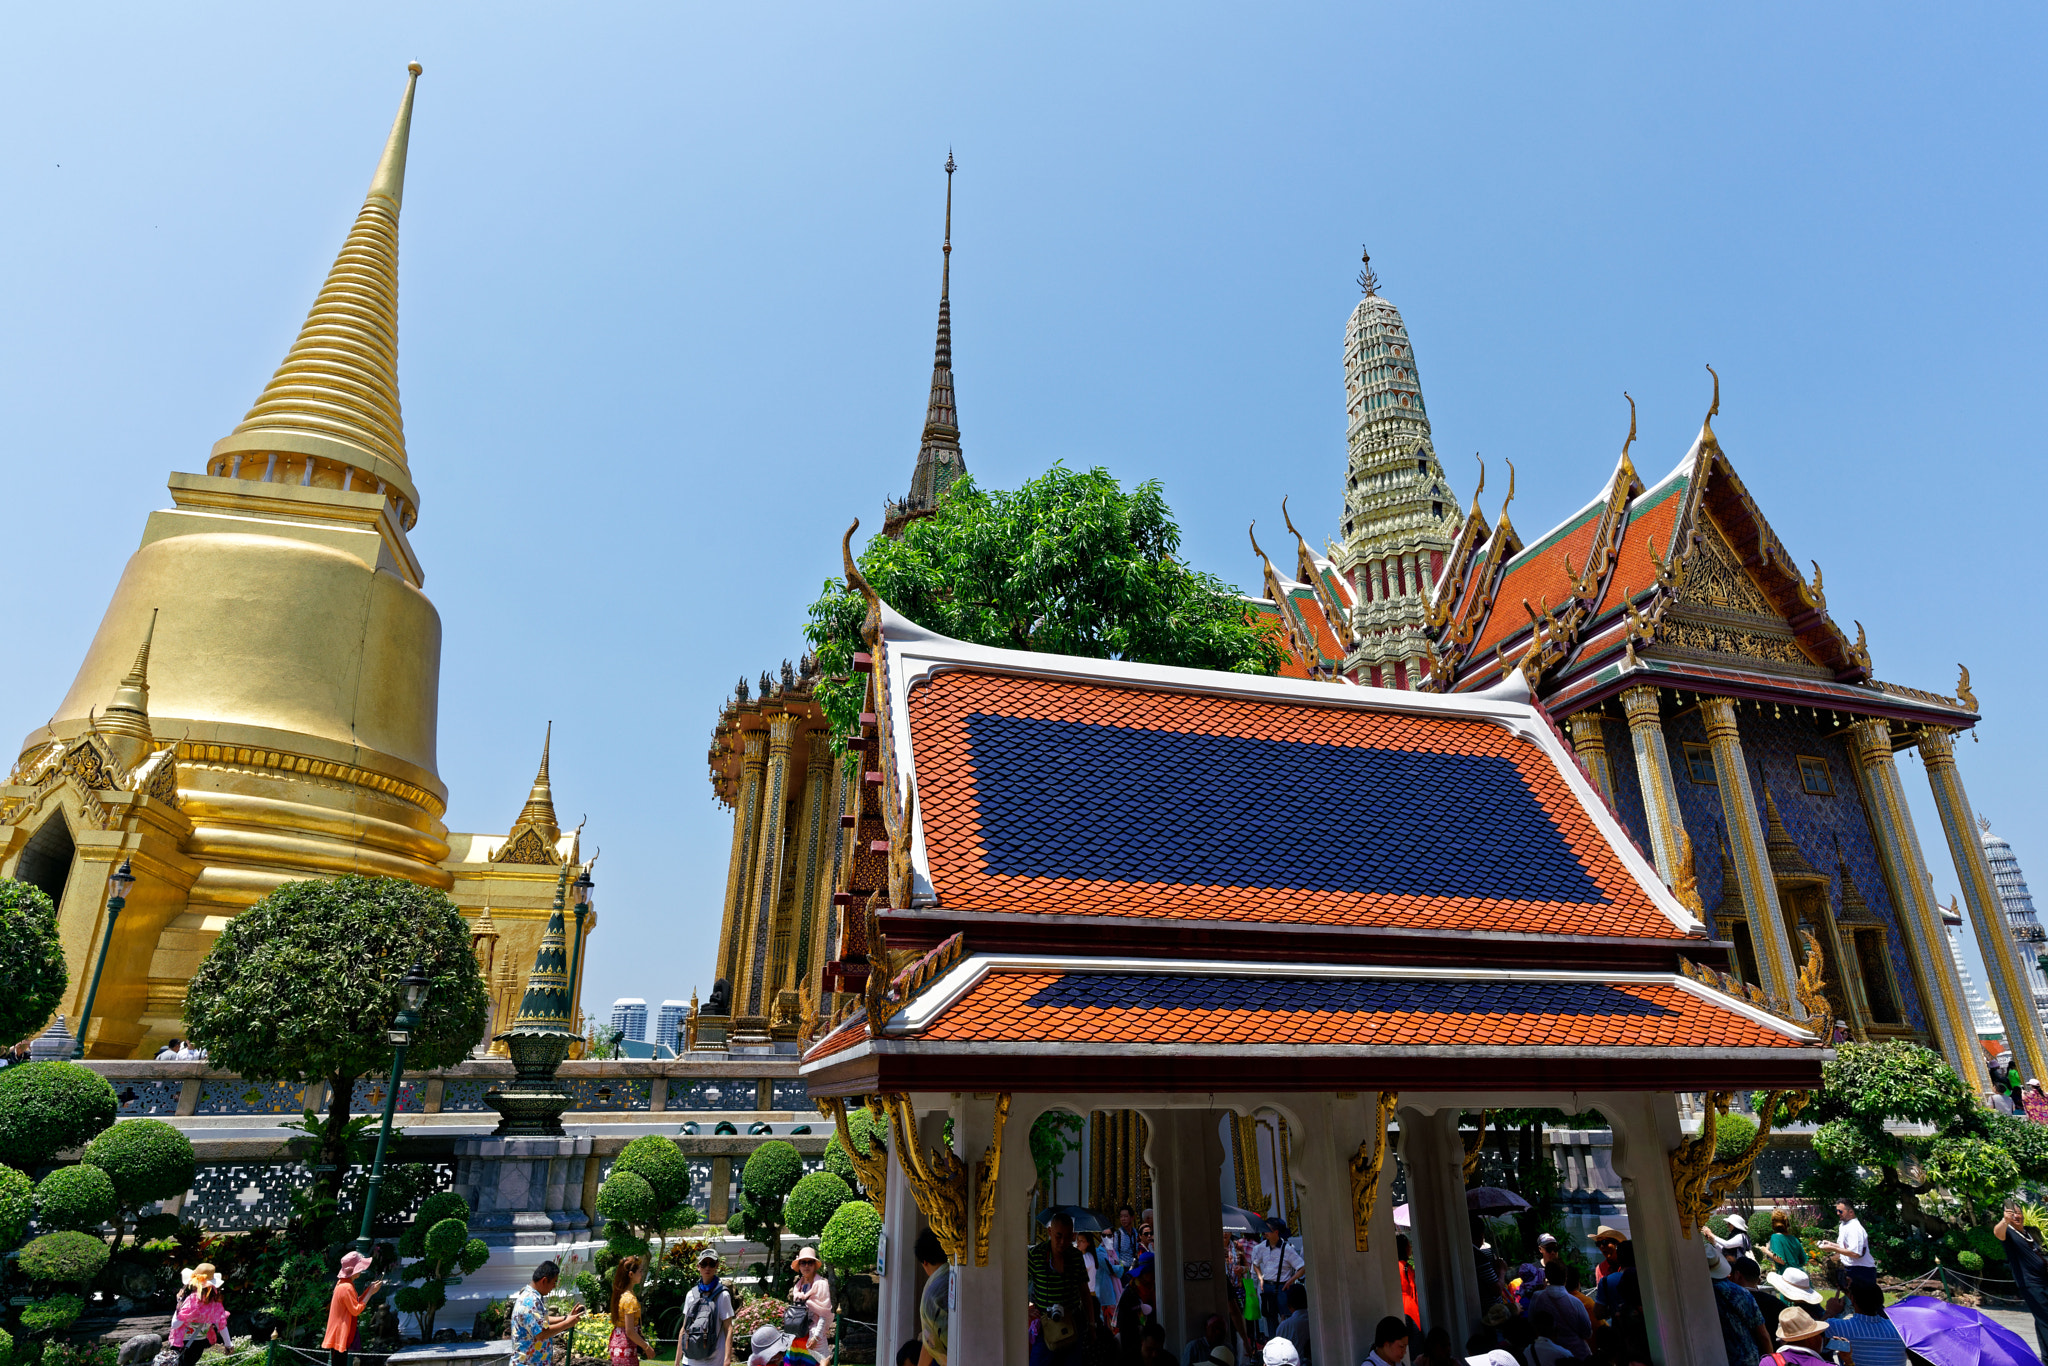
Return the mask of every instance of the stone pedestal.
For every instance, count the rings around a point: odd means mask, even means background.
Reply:
[[[471,1230],[490,1247],[546,1247],[581,1241],[591,1226],[591,1216],[581,1208],[586,1163],[590,1160],[592,1139],[587,1137],[543,1137],[477,1138],[457,1140],[455,1189],[471,1204]]]

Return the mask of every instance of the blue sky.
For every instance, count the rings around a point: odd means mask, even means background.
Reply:
[[[440,765],[457,830],[503,829],[520,807],[550,717],[559,808],[605,849],[586,1000],[708,989],[730,830],[703,777],[705,739],[731,681],[798,653],[803,610],[835,563],[838,532],[908,484],[929,372],[946,149],[956,150],[955,352],[964,448],[977,478],[1012,485],[1057,460],[1165,482],[1195,564],[1251,584],[1246,517],[1277,520],[1282,494],[1313,538],[1335,529],[1345,454],[1340,344],[1362,241],[1411,329],[1440,454],[1467,497],[1474,450],[1520,469],[1516,524],[1534,533],[1586,502],[1610,470],[1636,396],[1639,466],[1654,479],[1682,456],[1721,372],[1723,445],[1792,553],[1822,562],[1835,615],[1864,622],[1881,677],[1947,692],[1967,661],[1987,720],[1959,755],[1973,800],[2047,879],[2042,728],[2025,720],[2042,660],[2038,582],[2043,181],[2040,10],[1822,6],[444,6],[13,7],[0,22],[0,159],[11,210],[0,218],[0,464],[11,542],[0,732],[26,735],[61,698],[168,472],[197,470],[282,357],[360,201],[412,58],[423,62],[403,225],[402,389],[422,515],[414,540],[445,627]],[[1917,761],[1901,765],[1943,899],[1956,887]]]

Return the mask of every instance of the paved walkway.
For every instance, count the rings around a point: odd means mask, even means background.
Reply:
[[[2016,1333],[2030,1350],[2039,1350],[2032,1316],[2024,1311],[1994,1308],[1987,1308],[1981,1312]]]

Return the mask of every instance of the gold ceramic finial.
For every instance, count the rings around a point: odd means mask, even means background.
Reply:
[[[412,525],[418,502],[409,474],[397,377],[398,224],[418,67],[412,66],[401,104],[363,205],[293,345],[243,421],[212,449],[213,471],[304,484],[347,481],[352,489],[386,492],[396,504],[403,526]],[[239,466],[220,458],[241,455]]]
[[[1514,499],[1516,486],[1515,469],[1511,460],[1505,460],[1509,471],[1510,481],[1508,492],[1502,504],[1498,520],[1505,520],[1508,508]]]
[[[552,798],[549,768],[552,724],[549,720],[545,734],[543,753],[537,775],[525,804],[513,827],[531,826],[540,831],[547,845],[552,846],[559,836],[560,830]]]
[[[1709,410],[1702,423],[1702,440],[1704,445],[1717,445],[1717,440],[1711,428],[1711,418],[1719,413],[1719,386],[1718,375],[1711,365],[1706,365],[1713,378],[1713,395]]]
[[[1624,390],[1624,397],[1628,400],[1631,412],[1630,430],[1624,444],[1622,455],[1626,460],[1630,448],[1637,434],[1637,415],[1636,406],[1631,396]]]
[[[1484,491],[1486,472],[1483,457],[1475,451],[1475,458],[1479,465],[1479,472],[1478,483],[1474,490],[1468,517],[1476,519],[1479,514],[1479,496]]]
[[[123,745],[124,754],[116,757],[131,768],[146,755],[155,742],[148,718],[148,666],[157,611],[153,610],[150,622],[130,670],[118,686],[104,713],[100,715],[97,727],[103,735],[141,743]]]

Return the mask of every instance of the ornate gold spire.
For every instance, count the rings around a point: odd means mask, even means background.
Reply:
[[[961,446],[951,361],[950,290],[950,235],[952,179],[957,167],[950,149],[944,169],[947,175],[945,222],[942,250],[942,282],[934,360],[927,415],[910,491],[901,504],[891,504],[885,509],[884,534],[892,537],[899,534],[904,524],[933,511],[941,494],[965,468]]]
[[[551,746],[551,720],[547,727],[539,769],[526,802],[514,824],[506,842],[494,857],[493,862],[550,865],[563,861],[557,857],[556,846],[561,832],[552,799],[549,766]]]
[[[157,613],[153,609],[149,625],[131,668],[119,685],[105,711],[98,717],[98,730],[109,736],[122,736],[141,741],[144,753],[155,743],[148,717],[148,665]]]
[[[386,491],[396,495],[408,526],[417,502],[409,476],[397,377],[398,227],[416,82],[422,67],[413,63],[394,124],[363,205],[295,343],[241,424],[213,447],[214,469],[250,477],[285,478],[277,459],[294,466],[292,482],[315,483],[313,464],[328,462],[335,481],[366,492]],[[265,462],[260,477],[250,466],[255,459]],[[232,464],[219,457],[241,455]]]

